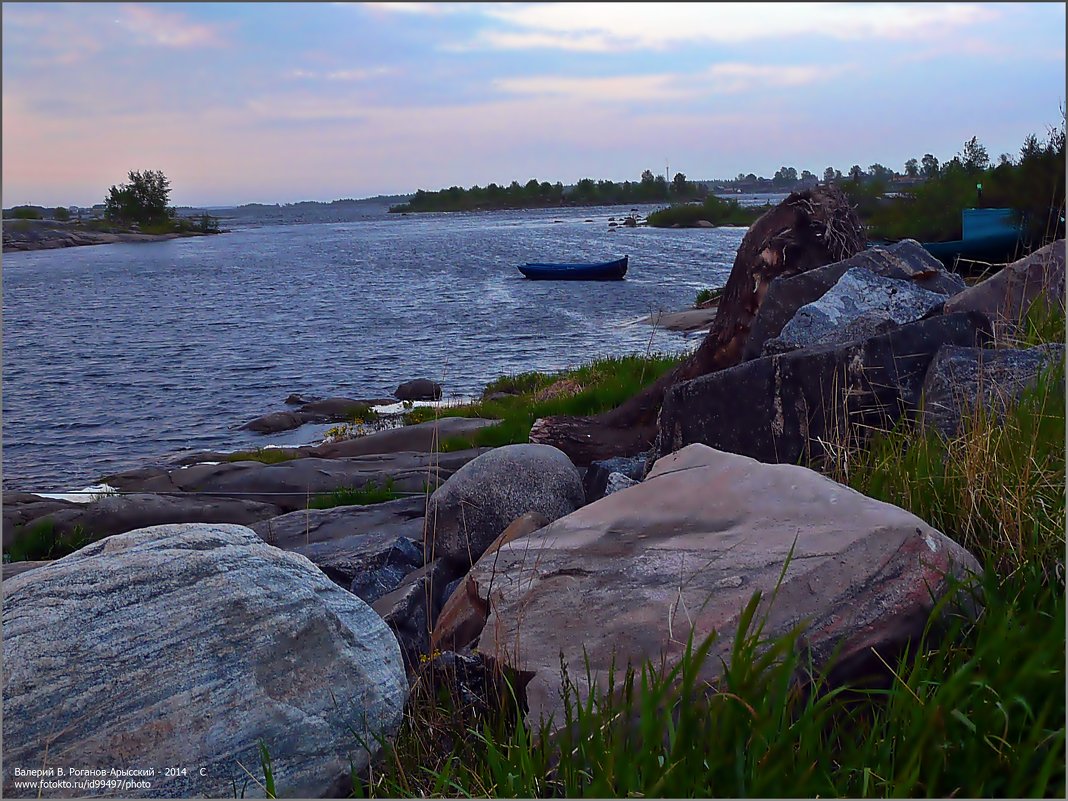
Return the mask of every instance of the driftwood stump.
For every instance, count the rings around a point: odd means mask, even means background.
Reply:
[[[794,193],[759,218],[749,229],[740,245],[712,327],[697,350],[686,361],[613,410],[591,417],[554,416],[537,420],[531,430],[530,442],[552,445],[565,452],[576,465],[585,466],[596,460],[637,454],[651,446],[656,433],[658,414],[666,389],[676,383],[738,364],[753,320],[771,282],[778,277],[788,277],[853,256],[865,248],[866,238],[857,216],[844,193],[832,184]]]

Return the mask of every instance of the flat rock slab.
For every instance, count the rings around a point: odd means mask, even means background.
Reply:
[[[826,667],[834,649],[842,649],[834,672],[839,681],[866,675],[879,664],[872,650],[891,660],[903,645],[921,633],[934,604],[947,590],[947,576],[962,577],[981,568],[968,552],[912,514],[860,494],[807,469],[792,465],[765,465],[748,458],[694,445],[658,461],[644,482],[584,507],[478,561],[469,575],[489,605],[489,615],[476,648],[512,668],[535,673],[527,691],[532,725],[551,716],[557,726],[563,722],[560,665],[562,655],[582,698],[590,691],[584,666],[587,655],[594,684],[603,692],[609,668],[665,659],[669,668],[681,657],[692,629],[698,643],[715,630],[720,636],[704,665],[704,680],[714,680],[730,650],[741,610],[757,590],[764,594],[757,616],[765,618],[765,635],[777,638],[800,624],[817,669]],[[778,592],[774,588],[792,551],[792,557]]]
[[[279,507],[273,504],[237,499],[182,495],[139,494],[109,495],[84,504],[71,504],[30,519],[21,525],[30,528],[50,520],[58,534],[68,534],[79,528],[86,534],[96,539],[151,526],[173,523],[231,523],[245,525],[281,514]],[[27,511],[34,506],[28,504]]]
[[[928,369],[923,386],[923,423],[950,438],[959,433],[964,418],[972,415],[977,406],[985,407],[987,413],[997,417],[1003,415],[1008,404],[1020,398],[1025,390],[1036,383],[1040,372],[1058,362],[1064,365],[1065,345],[1047,344],[1026,349],[987,349],[946,346],[939,351]]]
[[[487,449],[470,449],[463,451],[439,454],[432,453],[402,452],[333,459],[300,458],[269,465],[254,461],[234,462],[215,465],[202,464],[176,469],[161,467],[145,468],[108,477],[107,482],[118,490],[146,492],[205,492],[274,504],[285,510],[308,508],[310,497],[346,488],[361,488],[372,482],[381,487],[391,480],[396,491],[422,492],[426,485],[436,487],[455,471]]]
[[[46,791],[49,796],[120,795],[127,797],[233,797],[235,787],[263,795],[247,772],[260,776],[259,742],[267,745],[279,796],[312,797],[336,794],[354,769],[366,767],[380,737],[389,737],[399,726],[408,688],[396,639],[378,615],[362,601],[334,585],[304,557],[268,546],[243,526],[190,524],[154,527],[112,537],[4,582],[3,632],[4,796],[37,796],[37,790],[17,790],[13,770],[51,765],[101,769],[158,768],[149,789]],[[170,778],[158,775],[164,766],[188,767],[188,775]],[[372,754],[357,743],[358,734]]]
[[[714,307],[705,309],[693,309],[674,312],[657,312],[639,321],[667,330],[685,333],[691,333],[710,330],[715,319],[718,309]]]
[[[450,437],[469,436],[486,427],[495,425],[500,421],[478,418],[444,417],[437,420],[380,431],[364,436],[301,450],[308,455],[324,458],[336,458],[407,451],[432,453],[439,450],[442,442]]]
[[[369,574],[385,570],[390,573],[400,572],[380,588],[383,594],[393,589],[407,573],[422,566],[424,562],[422,543],[426,499],[423,495],[364,506],[344,506],[323,510],[300,510],[254,524],[251,528],[268,544],[305,555],[329,577],[347,590],[353,591],[353,583]],[[409,540],[413,552],[411,558],[405,560],[407,570],[391,556],[398,539]],[[370,602],[378,598],[356,592]]]
[[[339,397],[334,397],[305,402],[299,409],[275,412],[260,416],[239,428],[265,434],[277,433],[294,429],[308,423],[346,422],[351,420],[356,413],[364,411],[371,406],[393,402],[391,399],[377,399],[361,400]]]
[[[860,267],[883,277],[910,281],[920,288],[949,297],[965,290],[965,282],[961,276],[946,271],[943,265],[914,240],[904,240],[889,247],[866,250],[848,259],[808,271],[789,278],[779,278],[771,283],[754,319],[743,352],[743,361],[759,358],[767,341],[779,335],[801,307],[822,297],[851,268]]]
[[[917,410],[924,377],[933,358],[943,345],[977,346],[990,342],[988,320],[979,313],[961,313],[915,322],[874,338],[838,346],[823,346],[769,356],[672,386],[665,394],[654,452],[662,456],[696,442],[770,463],[797,463],[823,454],[826,443],[856,442],[874,430],[885,428]]]
[[[5,582],[17,575],[52,563],[50,560],[38,560],[36,561],[24,561],[5,563],[2,566],[2,580]]]

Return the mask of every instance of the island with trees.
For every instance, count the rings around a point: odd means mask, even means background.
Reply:
[[[44,208],[39,206],[23,205],[3,210],[3,251],[48,249],[85,245],[153,241],[221,233],[218,218],[203,212],[191,217],[179,215],[177,209],[169,205],[171,182],[161,170],[129,171],[127,182],[111,186],[103,203],[88,209],[73,207]]]
[[[621,183],[585,178],[572,187],[566,187],[561,183],[540,182],[533,178],[521,186],[517,180],[506,186],[491,183],[484,188],[476,185],[467,190],[457,186],[433,192],[420,189],[407,202],[390,207],[391,213],[503,210],[542,208],[616,205],[642,203],[675,202],[680,203],[705,199],[711,191],[705,183],[689,181],[683,173],[677,173],[671,181],[646,169],[638,182],[626,181]]]

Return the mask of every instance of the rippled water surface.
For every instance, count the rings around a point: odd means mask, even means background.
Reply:
[[[441,381],[447,394],[474,394],[497,375],[568,367],[602,355],[690,349],[698,340],[632,323],[651,312],[686,308],[700,289],[724,284],[744,229],[609,229],[608,219],[627,213],[618,208],[382,217],[354,222],[245,228],[215,237],[3,254],[3,487],[39,491],[69,488],[186,448],[230,448],[282,441],[235,428],[258,415],[284,409],[283,400],[291,393],[385,398],[404,380],[425,376]],[[549,282],[525,280],[515,266],[526,261],[598,261],[630,254],[628,278],[614,282]]]

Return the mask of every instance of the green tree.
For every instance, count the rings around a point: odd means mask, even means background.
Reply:
[[[1041,147],[1039,144],[1037,134],[1031,133],[1025,139],[1024,143],[1021,147],[1020,152],[1020,158],[1021,162],[1029,161],[1036,157],[1041,151]]]
[[[775,174],[773,178],[773,183],[777,186],[785,186],[796,182],[798,177],[796,168],[792,167],[782,166]]]
[[[142,172],[132,171],[128,173],[129,183],[111,187],[105,202],[105,217],[110,220],[129,223],[154,224],[165,222],[171,219],[174,213],[168,206],[170,190],[169,180],[162,172],[149,170]]]
[[[68,221],[70,218],[70,212],[68,208],[64,207],[56,207],[53,211],[53,218],[58,221]]]
[[[677,195],[682,195],[689,194],[689,186],[685,174],[679,172],[675,174],[672,183],[672,191]]]
[[[905,163],[905,174],[911,178],[916,178],[919,174],[919,162],[914,158],[910,158]]]
[[[960,160],[965,170],[970,173],[974,173],[984,170],[989,166],[990,162],[988,153],[985,147],[978,142],[977,137],[974,136],[965,143],[960,156]]]
[[[858,165],[854,165],[850,168],[849,173],[850,179],[855,183],[860,183],[860,182],[864,176],[864,170]]]
[[[940,167],[938,159],[933,155],[928,153],[923,156],[921,160],[921,173],[923,177],[929,179],[938,175]]]
[[[874,180],[884,182],[890,180],[894,173],[888,168],[878,163],[875,163],[869,166],[868,172]]]

